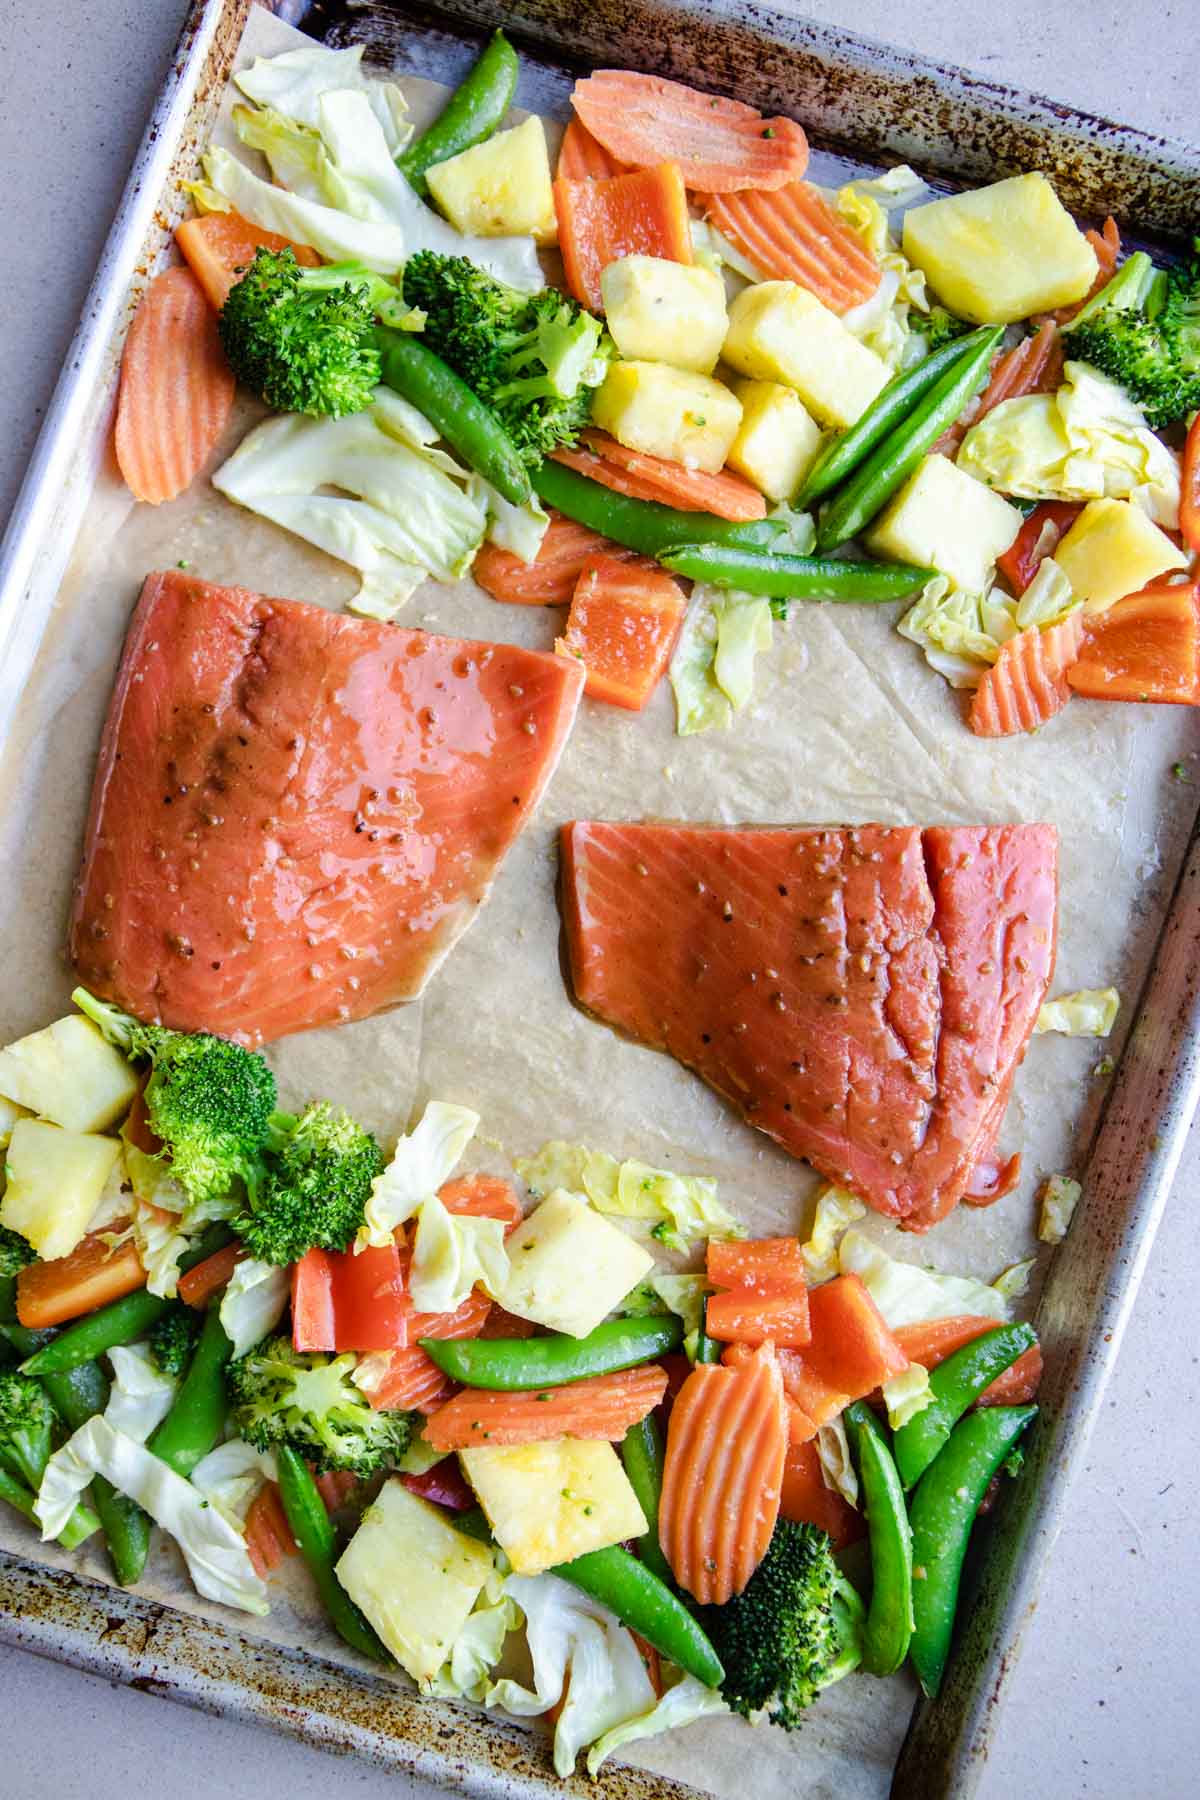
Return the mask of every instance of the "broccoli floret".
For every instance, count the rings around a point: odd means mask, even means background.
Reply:
[[[56,1416],[45,1391],[37,1380],[14,1372],[0,1375],[0,1458],[35,1491],[40,1485],[51,1450],[51,1442]]]
[[[404,1454],[412,1430],[409,1414],[375,1411],[349,1380],[357,1358],[349,1353],[334,1357],[296,1352],[287,1338],[274,1338],[229,1366],[229,1387],[235,1401],[231,1419],[239,1435],[261,1450],[285,1443],[323,1472],[345,1469],[365,1478]]]
[[[1151,426],[1162,428],[1200,408],[1200,253],[1188,263],[1165,271],[1157,269],[1145,252],[1134,252],[1102,291],[1088,301],[1064,331],[1067,356],[1088,363],[1123,386],[1145,413]]]
[[[915,311],[910,313],[909,322],[911,329],[925,338],[929,353],[969,332],[972,328],[970,324],[952,314],[943,306],[934,304],[927,315]]]
[[[261,1176],[261,1159],[277,1097],[275,1078],[263,1058],[227,1040],[207,1033],[190,1034],[148,1026],[78,988],[73,996],[76,1005],[134,1062],[149,1060],[152,1069],[143,1096],[150,1127],[162,1142],[172,1176],[180,1182],[193,1205],[211,1201],[230,1193],[239,1182],[253,1193]]]
[[[24,1237],[7,1227],[0,1226],[0,1280],[17,1275],[21,1269],[39,1260],[37,1253]]]
[[[169,1304],[165,1313],[156,1321],[149,1334],[149,1346],[154,1363],[162,1374],[177,1377],[182,1376],[190,1361],[203,1324],[203,1312],[178,1301]]]
[[[835,1563],[830,1537],[814,1525],[779,1521],[766,1555],[743,1592],[722,1606],[703,1608],[702,1621],[726,1669],[721,1692],[732,1709],[748,1717],[766,1712],[772,1721],[791,1731],[820,1691],[857,1667],[861,1656],[862,1601]]]
[[[458,372],[468,386],[498,414],[525,460],[533,466],[560,444],[573,442],[590,420],[592,391],[602,380],[615,350],[600,321],[556,288],[527,296],[508,287],[467,259],[421,250],[407,262],[404,273],[404,298],[424,314],[424,341]]]
[[[297,1120],[276,1114],[273,1127],[270,1166],[251,1200],[251,1208],[235,1227],[252,1256],[278,1265],[295,1262],[309,1249],[347,1250],[361,1224],[373,1181],[385,1164],[378,1142],[346,1113],[322,1102],[308,1106]]]

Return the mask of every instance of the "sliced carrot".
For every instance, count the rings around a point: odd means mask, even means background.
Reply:
[[[996,1318],[978,1315],[961,1315],[896,1328],[895,1336],[910,1361],[931,1369],[950,1355],[997,1325]],[[980,1397],[978,1404],[1001,1405],[1026,1403],[1035,1397],[1043,1369],[1041,1346],[1034,1345],[996,1379]]]
[[[566,1386],[515,1392],[463,1389],[428,1419],[423,1435],[432,1448],[449,1452],[488,1443],[495,1445],[533,1443],[565,1437],[616,1442],[661,1402],[667,1386],[666,1372],[654,1364],[616,1373],[584,1379]]]
[[[800,283],[839,316],[864,302],[877,291],[881,277],[879,264],[850,225],[812,184],[796,180],[773,191],[714,192],[700,197],[708,218],[765,276]]]
[[[657,166],[606,179],[575,181],[558,178],[553,185],[560,246],[568,288],[575,298],[595,312],[602,311],[601,272],[611,263],[636,252],[691,265],[694,260],[686,191],[678,163],[660,160]]]
[[[1115,271],[1121,248],[1120,232],[1114,220],[1110,215],[1106,220],[1102,233],[1090,228],[1085,234],[1097,257],[1098,272],[1088,293],[1080,300],[1044,316],[1060,326],[1069,323],[1087,302],[1108,283]]]
[[[32,1264],[18,1271],[16,1290],[17,1315],[21,1325],[29,1329],[43,1329],[90,1312],[139,1289],[146,1285],[146,1274],[133,1241],[114,1249],[100,1233],[85,1238],[68,1256]]]
[[[757,1345],[770,1341],[779,1346],[806,1346],[811,1336],[807,1295],[803,1292],[791,1294],[766,1294],[748,1289],[736,1289],[710,1296],[706,1308],[706,1328],[708,1335],[721,1342]]]
[[[240,1242],[235,1241],[215,1253],[182,1275],[178,1283],[178,1297],[186,1304],[195,1308],[205,1307],[212,1296],[226,1286],[237,1264],[243,1259],[245,1252]]]
[[[1030,627],[1004,643],[995,663],[986,671],[975,692],[969,715],[970,729],[977,735],[994,738],[1034,731],[1063,708],[1072,694],[1067,672],[1079,656],[1085,636],[1081,614],[1077,612],[1049,628]]]
[[[448,1212],[457,1216],[487,1217],[499,1220],[505,1225],[506,1235],[522,1222],[523,1214],[521,1205],[511,1184],[503,1178],[486,1174],[476,1174],[447,1182],[439,1191],[439,1197]]]
[[[628,166],[617,161],[592,135],[578,117],[572,117],[566,128],[562,141],[556,166],[556,176],[567,180],[606,179],[628,172]]]
[[[814,1444],[790,1444],[785,1460],[779,1516],[797,1523],[810,1523],[829,1534],[836,1552],[842,1551],[865,1534],[865,1522],[861,1514],[825,1482],[819,1457]]]
[[[686,611],[686,599],[677,582],[664,570],[599,557],[587,564],[577,584],[563,637],[555,643],[559,653],[579,658],[586,670],[585,691],[593,697],[630,710],[642,710],[664,674]]]
[[[807,1291],[807,1273],[798,1238],[779,1237],[750,1241],[722,1242],[710,1239],[707,1249],[706,1272],[710,1283],[717,1288],[747,1288],[762,1294],[793,1294]]]
[[[1066,673],[1070,689],[1089,698],[1200,705],[1200,584],[1159,581],[1118,601],[1105,612],[1085,619],[1081,655]]]
[[[344,1506],[358,1485],[360,1478],[350,1471],[328,1471],[321,1474],[314,1474],[314,1481],[328,1512],[332,1514]]]
[[[152,1129],[145,1097],[145,1089],[148,1079],[148,1075],[142,1079],[129,1112],[121,1128],[121,1134],[125,1141],[148,1156],[157,1156],[164,1148],[162,1141]]]
[[[454,1384],[438,1369],[418,1344],[406,1348],[368,1354],[359,1358],[357,1369],[358,1384],[374,1410],[417,1411],[426,1414],[436,1411],[454,1391]]]
[[[154,279],[145,292],[130,327],[122,359],[115,431],[115,451],[121,474],[137,499],[156,505],[187,489],[215,446],[227,422],[234,400],[235,382],[220,345],[216,318],[197,279],[188,268],[171,268]]]
[[[781,1374],[792,1420],[791,1439],[792,1443],[803,1442],[816,1435],[817,1429],[835,1420],[852,1400],[836,1377],[831,1381],[822,1376],[807,1360],[804,1349],[785,1348],[780,1351]]]
[[[224,305],[230,289],[253,261],[259,247],[275,252],[290,248],[303,266],[317,266],[321,259],[313,249],[253,224],[235,211],[226,213],[214,213],[186,220],[175,231],[176,244],[202,287],[212,308],[219,312]]]
[[[497,601],[533,605],[569,604],[583,567],[596,555],[606,555],[621,560],[635,560],[636,553],[551,510],[550,521],[534,563],[526,563],[515,554],[486,542],[476,554],[471,573],[478,584]]]
[[[678,510],[704,512],[738,522],[765,518],[766,502],[760,491],[734,471],[722,470],[715,474],[686,468],[683,464],[628,448],[601,431],[587,431],[583,437],[583,449],[556,453],[557,458],[611,489],[634,497],[663,503]]]
[[[808,164],[808,144],[804,131],[795,121],[781,116],[769,119],[744,102],[703,93],[684,84],[649,75],[619,70],[598,70],[575,85],[572,95],[573,108],[586,128],[611,155],[639,169],[671,157],[685,169],[689,188],[720,193],[750,187],[772,189],[800,179]]]
[[[294,1554],[297,1548],[277,1486],[274,1482],[267,1481],[256,1496],[246,1513],[245,1528],[246,1547],[255,1570],[262,1577],[277,1568],[287,1556]]]
[[[779,1363],[775,1348],[767,1343],[735,1367],[697,1364],[675,1400],[669,1423],[659,1515],[660,1545],[680,1586],[703,1604],[722,1604],[744,1588],[768,1549],[779,1511],[788,1429]]]
[[[845,1392],[849,1401],[858,1400],[908,1367],[908,1359],[858,1275],[844,1275],[811,1290],[809,1297],[812,1337],[810,1344],[799,1354],[806,1370],[829,1391]],[[810,1411],[802,1394],[795,1393],[800,1404]]]

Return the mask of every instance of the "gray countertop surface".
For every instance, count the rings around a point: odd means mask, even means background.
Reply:
[[[1015,1796],[1179,1800],[1197,1793],[1200,1724],[1195,1675],[1195,1621],[1200,1609],[1200,1559],[1196,1550],[1197,1376],[1196,1295],[1200,1288],[1200,1243],[1192,1221],[1192,1197],[1200,1175],[1200,1139],[1195,1132],[1143,1288],[1009,1697],[1004,1728],[984,1781],[986,1800]],[[0,521],[12,503],[148,111],[185,12],[184,0],[111,0],[87,10],[68,0],[0,0],[0,64],[7,78],[0,116],[0,192],[7,252],[4,354],[0,361]],[[1,1793],[9,1800],[120,1800],[141,1793],[254,1800],[267,1796],[423,1796],[429,1790],[273,1736],[190,1712],[26,1655],[0,1650],[6,1721]],[[1106,0],[1082,8],[1057,0],[922,0],[904,10],[879,0],[807,0],[797,11],[1025,86],[1151,131],[1195,137],[1195,0],[1177,0],[1138,10]]]

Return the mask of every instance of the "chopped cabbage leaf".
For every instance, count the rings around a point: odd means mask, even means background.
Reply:
[[[837,1245],[841,1235],[847,1227],[866,1214],[866,1207],[855,1195],[828,1183],[819,1192],[809,1238],[800,1247],[810,1282],[814,1285],[834,1278],[838,1273]]]
[[[428,575],[448,584],[466,572],[487,528],[487,504],[478,481],[434,445],[437,433],[414,408],[382,386],[366,411],[335,419],[293,415],[271,419],[254,429],[213,477],[213,485],[230,499],[358,569],[363,583],[350,608],[377,618],[390,619]]]
[[[267,1480],[277,1480],[277,1470],[273,1451],[260,1451],[242,1439],[233,1438],[217,1447],[201,1460],[192,1473],[192,1484],[209,1504],[217,1509],[238,1532],[244,1534],[246,1514]]]
[[[410,139],[413,128],[407,122],[407,105],[402,90],[394,83],[368,79],[362,68],[363,46],[337,50],[316,44],[270,57],[258,57],[249,69],[234,73],[235,84],[257,107],[271,109],[301,125],[315,128],[319,122],[318,103],[322,95],[334,90],[357,90],[365,93],[393,155]]]
[[[513,1599],[506,1593],[504,1579],[497,1571],[487,1579],[471,1613],[455,1639],[447,1660],[422,1691],[444,1698],[465,1698],[477,1703],[484,1703],[490,1683],[491,1672],[501,1657],[508,1634],[519,1626],[521,1616]]]
[[[103,1415],[112,1427],[138,1443],[144,1443],[169,1411],[179,1386],[175,1378],[160,1372],[146,1344],[136,1344],[125,1346],[115,1346],[108,1352],[113,1374],[110,1396]]]
[[[818,1428],[815,1445],[825,1486],[839,1494],[851,1507],[858,1507],[859,1485],[850,1450],[844,1420],[840,1416],[833,1421]]]
[[[509,1576],[504,1589],[523,1615],[533,1674],[532,1689],[509,1677],[491,1684],[485,1693],[485,1703],[518,1717],[540,1715],[562,1702],[554,1733],[554,1767],[561,1779],[572,1775],[579,1751],[624,1723],[652,1710],[656,1698],[636,1643],[612,1613],[579,1589],[549,1573],[533,1577]]]
[[[147,1289],[152,1295],[169,1299],[175,1297],[180,1273],[179,1260],[188,1247],[188,1240],[181,1230],[178,1217],[140,1199],[135,1196],[131,1225],[133,1239],[147,1276]]]
[[[992,1284],[993,1288],[1002,1295],[1005,1301],[1011,1301],[1021,1298],[1028,1290],[1030,1277],[1036,1261],[1035,1257],[1012,1264],[1001,1273]]]
[[[696,1274],[651,1275],[631,1291],[622,1302],[620,1310],[623,1315],[640,1317],[674,1313],[682,1320],[685,1330],[683,1348],[691,1360],[695,1360],[704,1316],[704,1301],[712,1289],[705,1276]]]
[[[754,657],[771,646],[772,618],[770,600],[732,590],[722,590],[697,582],[669,670],[677,711],[677,733],[682,736],[731,725],[733,712],[742,708],[753,695]]]
[[[815,548],[816,536],[815,520],[810,512],[794,510],[782,502],[772,508],[767,516],[771,521],[782,525],[783,529],[773,542],[773,553],[801,556],[809,556]]]
[[[948,579],[940,574],[928,582],[917,600],[896,626],[899,633],[922,648],[927,662],[956,689],[976,688],[986,669],[997,660],[1002,645],[1027,626],[1047,628],[1072,612],[1077,605],[1063,571],[1048,557],[1021,601],[1008,597],[995,587],[981,595],[951,589]]]
[[[718,1689],[707,1687],[694,1676],[685,1675],[666,1690],[649,1712],[629,1719],[606,1732],[594,1742],[587,1753],[586,1766],[589,1776],[594,1778],[607,1758],[627,1745],[679,1728],[702,1718],[727,1713],[729,1709]]]
[[[930,190],[928,184],[908,165],[899,163],[879,176],[858,178],[846,185],[861,195],[869,197],[888,210],[907,208],[923,198]]]
[[[1046,1178],[1041,1191],[1038,1236],[1041,1241],[1053,1245],[1061,1243],[1065,1238],[1082,1193],[1081,1183],[1061,1174],[1053,1174]]]
[[[323,206],[326,202],[322,175],[326,159],[321,137],[317,131],[295,122],[275,110],[234,106],[233,121],[240,142],[264,156],[275,182],[297,198]]]
[[[102,1232],[129,1220],[133,1207],[132,1193],[137,1191],[129,1164],[127,1148],[123,1143],[88,1222],[86,1235]],[[7,1133],[11,1134],[12,1125],[20,1116],[26,1116],[22,1108],[19,1112],[10,1102],[4,1102],[5,1110],[13,1113],[13,1119],[7,1125]]]
[[[488,512],[487,538],[500,548],[509,551],[531,565],[536,559],[550,522],[549,517],[536,495],[521,507],[510,501],[491,485],[481,481]]]
[[[906,368],[923,359],[927,351],[926,337],[910,328],[910,308],[928,312],[929,304],[924,273],[909,262],[889,226],[888,208],[906,204],[925,187],[910,169],[902,167],[877,181],[853,181],[840,188],[834,197],[834,208],[858,235],[879,264],[883,275],[875,294],[842,316],[842,324],[894,369]],[[894,174],[896,182],[886,185]]]
[[[891,1329],[902,1326],[966,1314],[976,1314],[1006,1321],[1010,1315],[1007,1301],[997,1288],[974,1278],[949,1275],[894,1259],[862,1232],[852,1227],[844,1233],[838,1248],[839,1273],[857,1273]]]
[[[200,1491],[142,1445],[117,1430],[101,1415],[88,1420],[50,1459],[35,1503],[44,1541],[58,1537],[82,1493],[97,1474],[104,1477],[120,1493],[137,1502],[180,1546],[196,1589],[206,1598],[261,1616],[269,1612],[265,1582],[255,1573],[241,1535],[217,1507],[210,1505]]]
[[[1076,601],[1069,580],[1061,567],[1052,556],[1044,556],[1032,580],[1016,605],[1015,622],[1019,629],[1023,630],[1035,625],[1041,628],[1049,627],[1064,618],[1081,603]]]
[[[430,1100],[418,1124],[398,1142],[388,1165],[375,1179],[355,1248],[386,1247],[392,1242],[395,1227],[409,1219],[449,1179],[479,1125],[479,1115],[464,1106]]]
[[[633,1159],[620,1162],[606,1153],[554,1139],[544,1144],[534,1157],[516,1160],[514,1166],[536,1199],[562,1188],[585,1197],[600,1213],[643,1220],[655,1226],[652,1235],[667,1247],[684,1252],[693,1241],[716,1237],[725,1240],[746,1237],[746,1229],[720,1202],[715,1178],[662,1170]]]
[[[584,1194],[599,1210],[604,1210],[616,1199],[620,1166],[617,1159],[607,1154],[561,1140],[551,1140],[544,1144],[534,1157],[515,1159],[514,1167],[534,1198],[541,1199],[557,1188]]]
[[[907,1369],[884,1384],[881,1389],[886,1408],[890,1429],[898,1430],[930,1405],[933,1399],[928,1370],[920,1364],[912,1362]]]
[[[1072,1037],[1104,1038],[1110,1034],[1116,1022],[1120,1005],[1120,993],[1114,987],[1101,990],[1080,990],[1055,997],[1041,1006],[1034,1028],[1034,1034],[1055,1033]]]
[[[493,1297],[502,1292],[509,1273],[509,1259],[504,1246],[505,1223],[495,1218],[451,1215],[436,1193],[426,1198],[419,1207],[409,1286],[413,1304],[420,1312],[447,1313],[457,1310],[478,1283]]]
[[[713,601],[717,619],[717,637],[711,675],[735,712],[749,704],[754,692],[754,665],[757,654],[770,648],[772,640],[772,617],[769,599],[729,589]]]
[[[251,223],[312,247],[328,262],[359,261],[376,273],[394,277],[411,251],[406,232],[397,224],[363,219],[288,190],[258,176],[228,150],[213,145],[202,158],[207,190],[212,190]],[[198,199],[195,184],[190,189],[193,199]]]
[[[232,1342],[234,1358],[244,1356],[275,1329],[291,1299],[290,1269],[247,1257],[235,1266],[220,1303],[220,1322]]]

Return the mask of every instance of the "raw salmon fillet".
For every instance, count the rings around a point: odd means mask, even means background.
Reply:
[[[573,661],[512,646],[461,641],[209,584],[173,571],[148,575],[133,618],[103,734],[70,933],[70,955],[85,985],[133,1014],[183,1030],[207,1029],[252,1045],[304,1029],[367,1016],[413,999],[479,910],[504,855],[530,816],[557,763],[582,693],[583,670]]]
[[[926,1230],[962,1198],[978,1160],[993,1148],[1011,1086],[1052,975],[1056,944],[1057,832],[1047,824],[990,827],[719,828],[576,822],[563,827],[563,906],[572,983],[581,1006],[640,1042],[672,1054],[738,1107],[748,1121],[826,1176],[912,1230]]]

